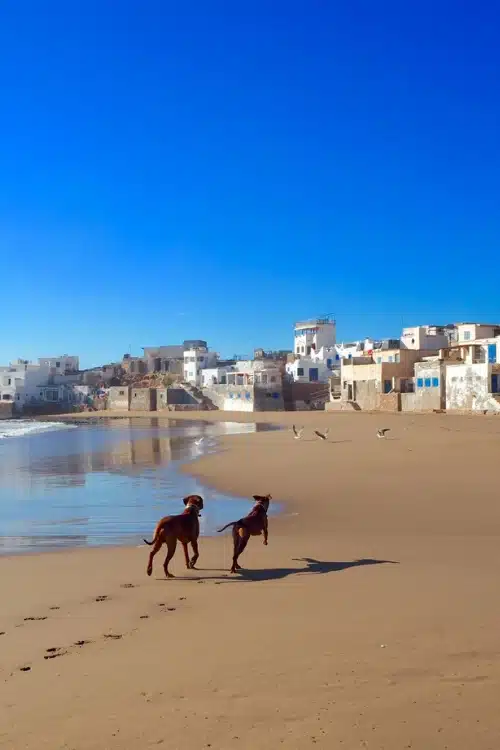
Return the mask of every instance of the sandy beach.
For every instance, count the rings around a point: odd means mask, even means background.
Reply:
[[[496,750],[500,745],[500,720],[497,707],[500,684],[499,638],[500,510],[497,469],[500,441],[500,420],[488,417],[318,413],[238,414],[207,412],[195,417],[210,420],[250,420],[305,425],[303,439],[295,442],[289,429],[224,437],[221,451],[184,467],[208,485],[233,494],[271,493],[284,512],[270,521],[269,547],[253,538],[243,556],[243,574],[229,577],[230,535],[200,539],[200,571],[185,571],[179,550],[171,568],[178,578],[165,581],[159,557],[151,580],[145,575],[148,547],[69,551],[1,558],[0,654],[0,747],[28,750],[96,750],[165,747],[173,750],[306,748],[310,747],[381,750]],[[329,440],[322,443],[312,432],[329,426]],[[386,441],[375,438],[378,427],[391,427]],[[195,415],[174,413],[172,419],[193,419]]]

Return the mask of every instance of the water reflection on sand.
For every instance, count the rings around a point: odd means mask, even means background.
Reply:
[[[57,547],[136,543],[151,530],[160,515],[178,511],[180,497],[193,492],[202,493],[206,499],[206,511],[202,517],[202,533],[211,533],[215,527],[246,511],[247,502],[200,487],[195,479],[178,472],[178,465],[217,449],[217,438],[225,434],[269,429],[267,425],[240,424],[234,423],[172,422],[167,425],[156,419],[85,422],[71,430],[54,431],[2,441],[0,448],[0,552],[27,551]]]

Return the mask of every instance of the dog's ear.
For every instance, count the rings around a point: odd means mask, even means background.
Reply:
[[[183,498],[183,501],[184,505],[187,505],[191,498],[191,496],[187,496]]]

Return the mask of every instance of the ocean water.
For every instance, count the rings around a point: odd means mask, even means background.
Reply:
[[[34,420],[0,420],[0,555],[70,547],[139,544],[144,536],[151,538],[156,522],[165,514],[181,512],[181,498],[195,492],[204,496],[205,508],[200,518],[201,534],[211,534],[218,527],[247,513],[249,508],[249,500],[228,496],[203,486],[194,478],[179,472],[180,465],[218,448],[218,439],[221,435],[270,429],[268,425],[174,421],[162,423],[154,419],[85,421],[81,423],[41,422]]]

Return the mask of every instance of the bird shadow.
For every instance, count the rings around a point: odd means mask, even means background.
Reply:
[[[306,567],[288,567],[268,569],[250,570],[242,568],[234,577],[229,574],[212,576],[192,577],[188,580],[196,580],[211,581],[219,583],[227,583],[275,580],[281,580],[296,575],[323,574],[338,572],[351,568],[371,565],[388,564],[399,564],[398,561],[383,560],[366,558],[349,561],[323,561],[307,558],[292,558],[297,562],[306,563]]]

